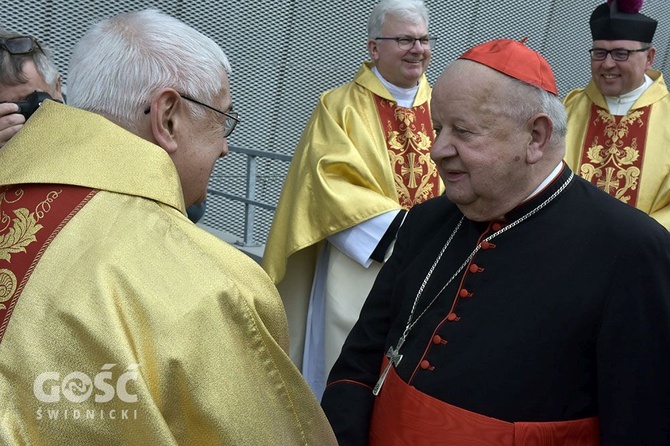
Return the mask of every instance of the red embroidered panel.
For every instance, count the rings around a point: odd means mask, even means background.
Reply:
[[[432,446],[438,444],[493,446],[598,446],[600,442],[599,437],[599,426],[597,417],[561,422],[520,422],[512,423],[489,417],[451,405],[425,394],[404,382],[391,367],[380,393],[375,401],[370,429],[369,446],[398,446],[402,445],[423,446]],[[389,362],[385,358],[382,368]]]
[[[90,188],[62,185],[27,184],[0,188],[0,342],[1,342],[14,309],[26,283],[45,250],[61,229],[96,192]]]
[[[374,95],[388,151],[391,168],[400,205],[405,209],[439,195],[439,189],[440,179],[435,165],[430,156],[430,152],[434,139],[434,135],[430,113],[427,103],[411,108],[400,107],[393,102]]]
[[[580,162],[579,175],[616,198],[633,206],[637,205],[640,178],[646,143],[647,128],[651,106],[640,109],[633,110],[624,116],[615,116],[610,114],[605,110],[593,104],[590,113],[588,130],[585,138]]]

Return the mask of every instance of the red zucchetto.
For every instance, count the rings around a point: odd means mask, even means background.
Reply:
[[[475,61],[525,83],[535,86],[553,94],[558,95],[554,74],[549,64],[540,54],[526,46],[523,42],[507,39],[498,39],[478,45],[465,52],[459,59],[465,59]]]

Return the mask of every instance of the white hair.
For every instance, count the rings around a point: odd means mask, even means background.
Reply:
[[[131,131],[136,131],[135,124],[147,108],[154,93],[163,88],[173,88],[182,93],[207,103],[214,99],[221,91],[224,77],[231,72],[229,61],[220,47],[212,40],[181,21],[154,9],[120,14],[95,24],[76,45],[70,58],[68,84],[68,103],[76,107],[104,115]],[[194,114],[205,114],[203,110],[192,108]]]
[[[401,18],[414,23],[418,23],[421,21],[428,27],[429,22],[428,11],[422,0],[382,0],[374,7],[368,20],[367,31],[369,40],[373,40],[377,37],[381,37],[382,29],[388,15]]]
[[[522,123],[538,113],[546,114],[552,122],[552,133],[550,141],[557,143],[564,140],[567,132],[567,112],[565,106],[557,96],[545,90],[510,77],[506,76],[510,83],[510,88],[506,90],[508,94],[503,96],[505,104],[503,109],[508,110],[509,115],[517,118]],[[518,99],[523,97],[523,101]]]

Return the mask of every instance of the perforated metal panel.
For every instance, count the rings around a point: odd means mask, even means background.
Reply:
[[[218,42],[230,58],[233,69],[231,85],[235,106],[242,116],[242,122],[228,142],[234,146],[291,154],[320,94],[325,90],[349,81],[366,57],[366,20],[376,0],[333,0],[136,1],[71,1],[4,0],[1,8],[0,25],[11,30],[35,35],[52,50],[67,87],[67,61],[75,43],[93,22],[117,13],[154,7],[179,18]],[[495,38],[529,38],[527,44],[542,53],[554,67],[561,97],[573,88],[584,87],[590,76],[587,50],[590,46],[588,19],[593,9],[605,0],[445,0],[425,0],[431,15],[430,31],[439,38],[427,76],[432,84],[447,64],[472,45]],[[244,234],[244,204],[210,194],[204,223],[242,238]],[[209,188],[241,196],[246,194],[246,156],[232,154],[218,162]],[[667,81],[670,73],[670,11],[667,0],[646,0],[642,12],[660,21],[654,43],[658,50],[655,67],[664,72]],[[273,160],[258,160],[256,200],[276,204],[287,169],[287,163]],[[264,243],[272,218],[272,211],[256,211],[255,240]]]

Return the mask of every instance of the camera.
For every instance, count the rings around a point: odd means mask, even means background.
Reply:
[[[48,93],[40,91],[35,91],[27,96],[24,101],[15,102],[19,107],[18,113],[24,115],[26,121],[34,113],[45,100],[54,100]]]

